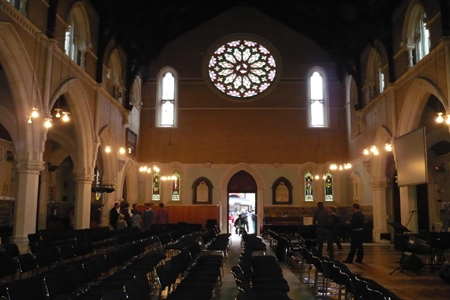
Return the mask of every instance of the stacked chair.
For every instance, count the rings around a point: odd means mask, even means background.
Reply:
[[[282,271],[277,259],[273,256],[267,255],[261,255],[253,256],[251,251],[244,249],[240,256],[238,265],[232,267],[231,272],[233,274],[239,293],[235,299],[249,300],[280,299],[278,300],[290,299],[287,294],[289,290],[288,282],[284,279]]]

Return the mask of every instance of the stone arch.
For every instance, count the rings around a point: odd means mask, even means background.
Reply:
[[[101,155],[103,163],[103,175],[102,179],[104,184],[112,184],[116,185],[117,179],[117,169],[118,171],[117,155],[116,154],[118,149],[117,148],[113,134],[109,126],[105,126],[100,132],[99,136],[101,145],[99,148],[99,155]],[[111,148],[111,153],[105,153],[105,148],[108,144]]]
[[[393,136],[391,132],[385,125],[379,127],[374,140],[373,145],[377,145],[381,150],[379,153],[379,155],[373,156],[371,165],[371,182],[380,182],[387,183],[387,160],[388,152],[383,149],[386,143],[392,143]]]
[[[415,78],[411,86],[411,87],[406,96],[399,119],[398,127],[396,137],[401,136],[417,128],[420,122],[423,110],[430,96],[433,95],[441,102],[446,111],[448,110],[447,104],[447,100],[444,94],[435,83],[426,78]]]
[[[4,115],[9,112],[2,109],[0,113],[3,120],[10,120],[13,122],[4,125],[9,132],[14,143],[16,150],[21,153],[21,159],[42,160],[43,145],[42,140],[44,131],[43,127],[38,124],[28,124],[25,117],[32,111],[33,104],[29,99],[36,99],[35,105],[42,113],[41,96],[35,71],[33,67],[32,60],[14,27],[10,23],[0,22],[0,44],[3,44],[0,48],[0,61],[10,84],[11,93],[15,104],[14,106],[15,110],[8,116]],[[31,38],[40,40],[35,42],[36,47],[41,45],[41,36],[39,32]],[[15,127],[15,130],[10,130],[11,125]]]
[[[89,107],[87,96],[81,83],[78,78],[69,78],[58,86],[52,96],[48,107],[52,107],[57,100],[61,95],[66,94],[66,99],[69,105],[71,113],[72,123],[74,127],[75,137],[75,152],[78,159],[74,169],[75,172],[83,174],[92,174],[95,166],[95,161],[98,146],[96,142],[97,141],[92,120],[93,120],[92,114]]]
[[[121,179],[122,192],[118,194],[122,195],[125,187],[124,185],[126,184],[127,198],[128,199],[124,199],[129,203],[138,203],[139,198],[138,189],[138,171],[136,167],[133,162],[129,160],[124,169],[123,176],[122,181]]]
[[[225,172],[222,177],[219,183],[219,187],[221,192],[220,203],[222,207],[222,213],[220,223],[221,229],[223,232],[227,232],[228,218],[227,213],[227,209],[222,206],[228,205],[228,195],[227,193],[228,183],[233,176],[240,171],[244,171],[251,175],[254,179],[256,183],[257,187],[256,199],[257,207],[257,215],[261,217],[259,219],[261,222],[263,218],[264,194],[264,189],[267,187],[260,173],[250,166],[244,163],[240,163],[232,167]]]

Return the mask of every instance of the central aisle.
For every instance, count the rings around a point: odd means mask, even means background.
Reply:
[[[240,253],[241,253],[242,249],[240,245],[241,240],[239,235],[232,234],[231,239],[232,242],[229,253],[229,257],[225,263],[224,267],[223,288],[220,294],[220,300],[234,300],[238,292],[233,276],[230,272],[231,271],[231,267],[237,265]],[[283,276],[288,282],[290,290],[288,294],[291,299],[296,300],[300,299],[305,300],[311,300],[315,299],[311,293],[308,287],[301,282],[291,271],[284,263],[279,263],[283,271]],[[268,250],[267,255],[275,255],[268,246],[267,248]]]

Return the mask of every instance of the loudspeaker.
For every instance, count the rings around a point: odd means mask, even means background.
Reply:
[[[450,264],[448,262],[444,262],[446,263],[443,263],[441,267],[440,266],[439,276],[444,282],[449,283],[450,283]]]
[[[400,260],[400,264],[403,270],[412,271],[419,271],[423,269],[424,265],[420,258],[413,254],[409,252],[404,252]]]

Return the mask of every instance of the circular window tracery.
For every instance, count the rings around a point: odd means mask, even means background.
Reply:
[[[258,95],[267,90],[274,80],[277,72],[277,65],[274,57],[268,49],[260,44],[249,39],[235,39],[219,47],[212,55],[209,61],[208,68],[208,72],[209,78],[214,86],[220,91],[226,95],[235,98],[250,98]]]

